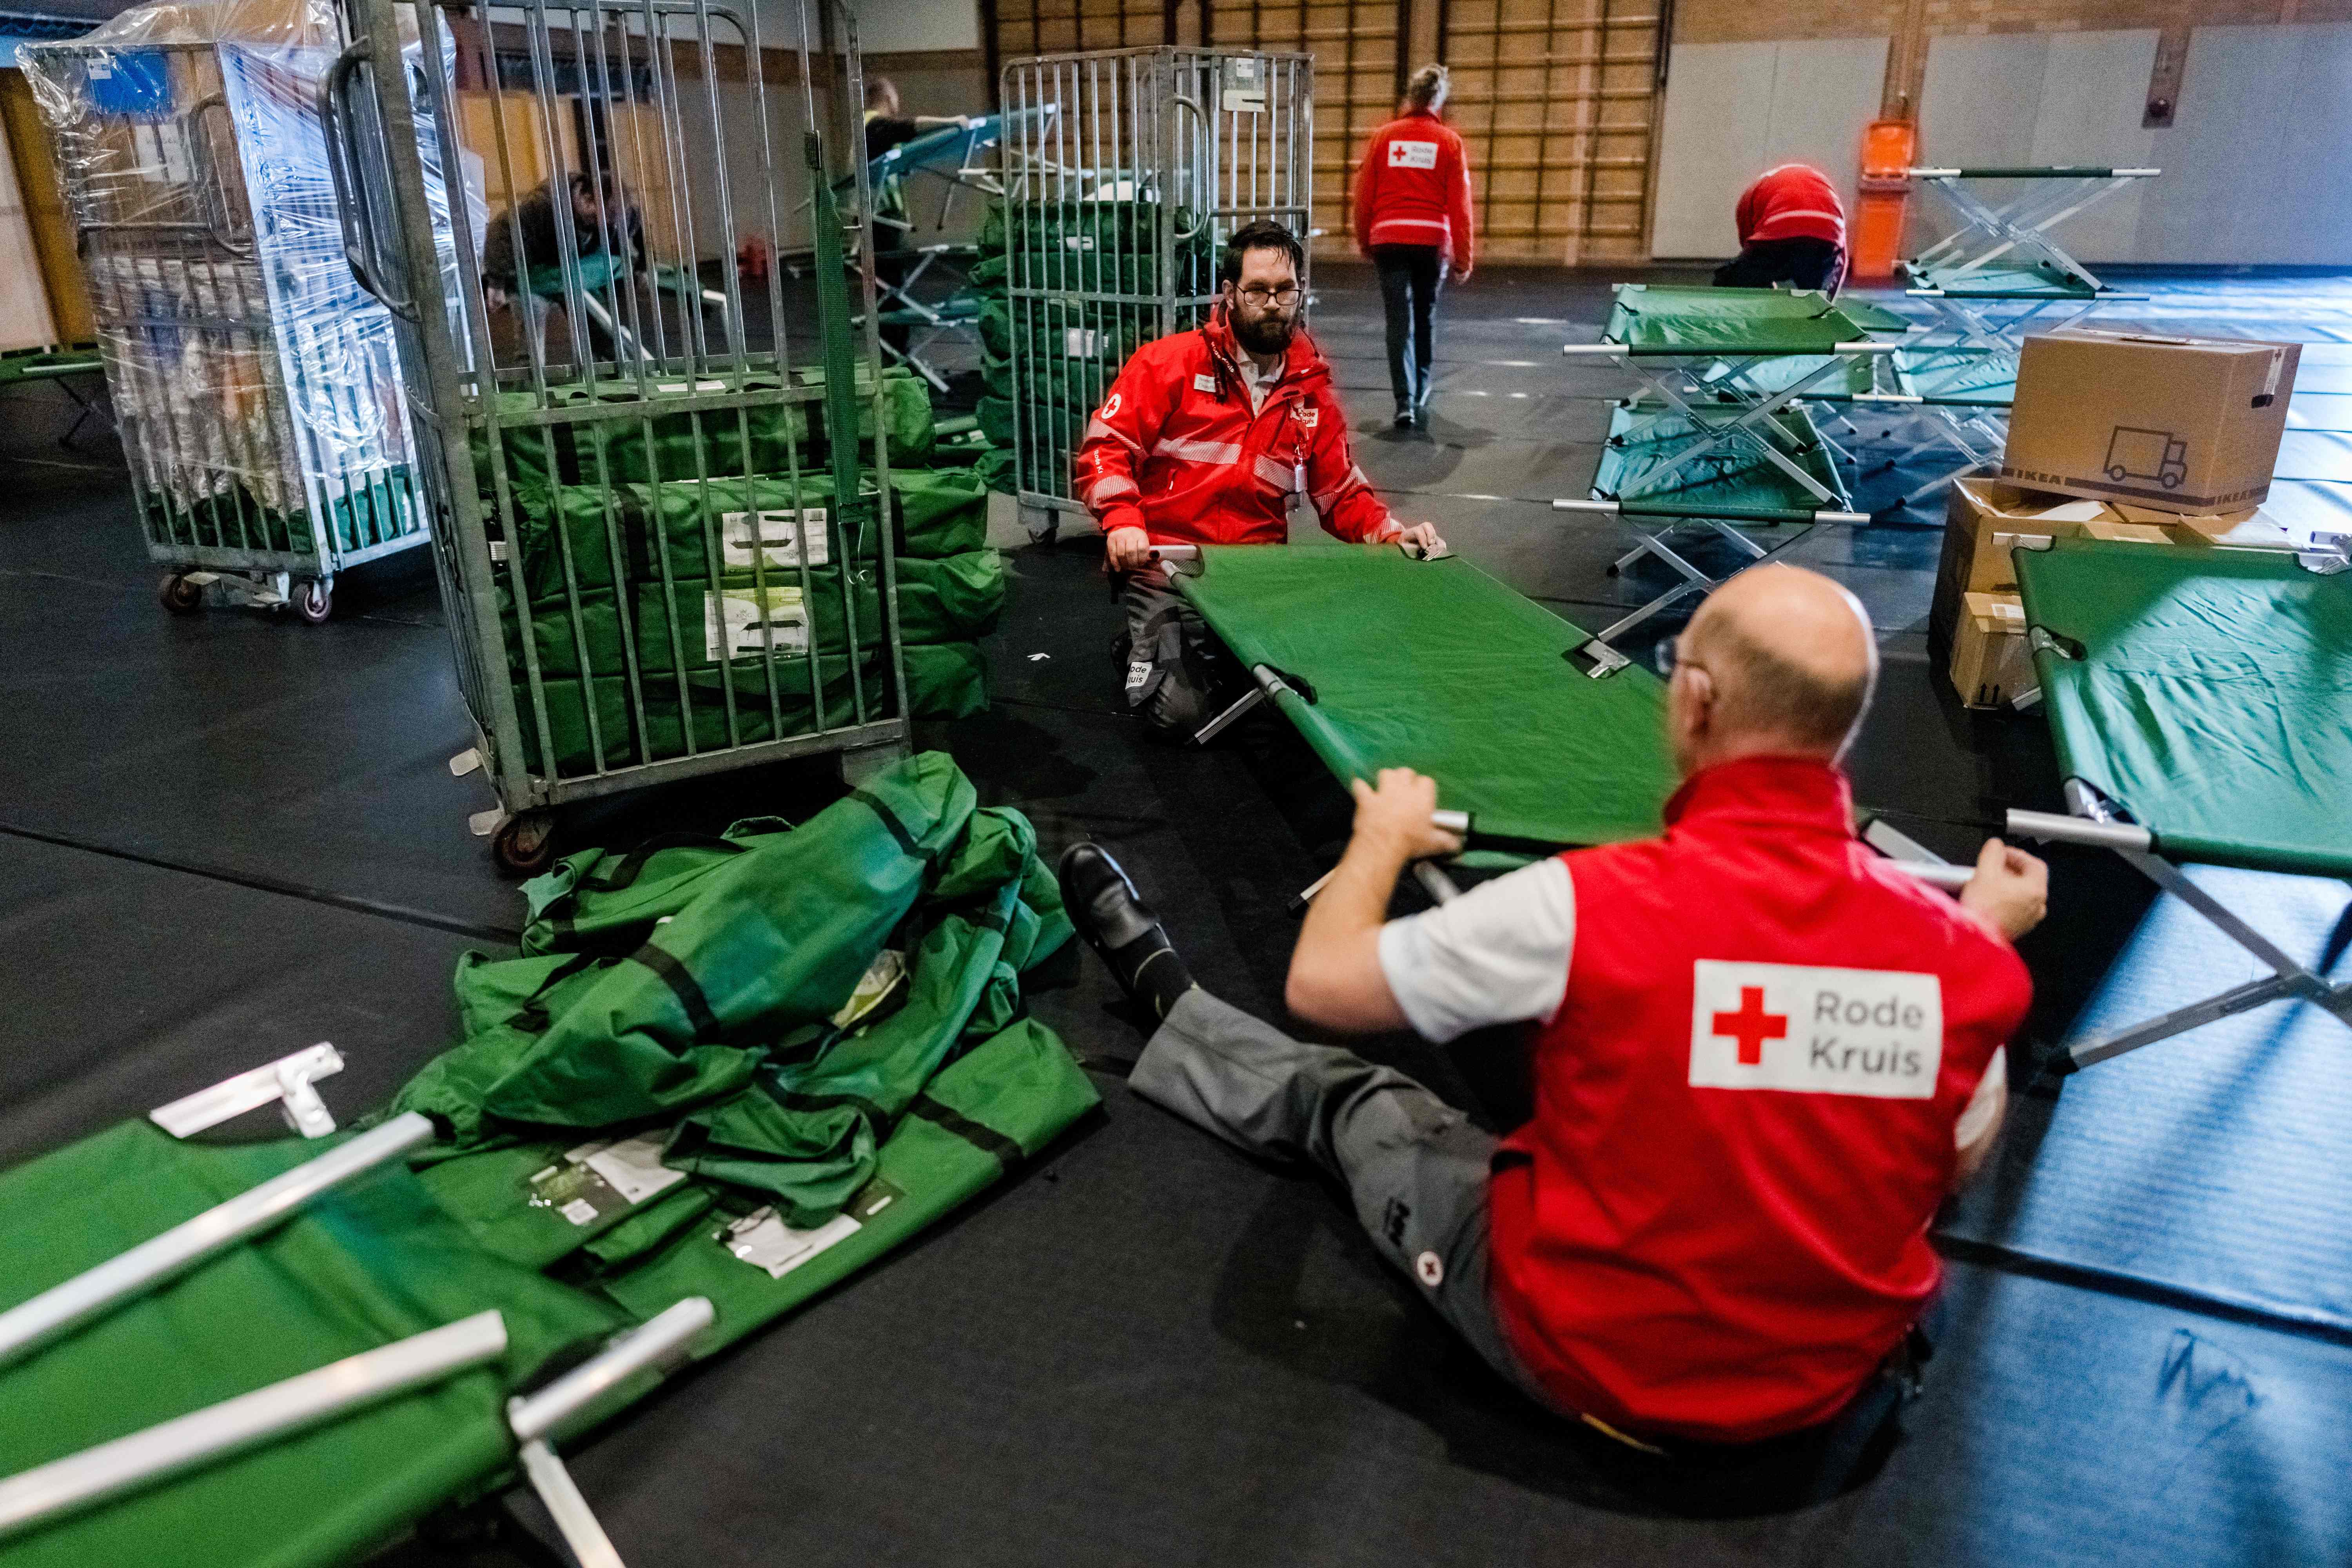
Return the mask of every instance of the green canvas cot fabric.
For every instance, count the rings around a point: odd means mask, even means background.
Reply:
[[[2169,858],[2336,878],[2352,874],[2352,816],[2345,812],[2346,781],[2352,778],[2352,576],[2318,576],[2283,552],[2062,540],[2051,551],[2016,552],[2027,621],[2084,651],[2079,659],[2050,647],[2035,658],[2062,771],[2090,784],[2133,813]]]
[[[1866,330],[1821,293],[1793,290],[1689,288],[1619,284],[1603,339],[1642,353],[1669,355],[1713,353],[1821,354],[1838,343],[1866,339]]]
[[[1002,553],[982,548],[942,560],[908,559],[897,563],[898,592],[903,637],[910,644],[932,644],[971,640],[994,631],[1005,595],[1007,573]]]
[[[96,1564],[283,1566],[348,1562],[397,1533],[416,1516],[499,1471],[512,1453],[502,1422],[503,1399],[559,1353],[591,1345],[628,1321],[613,1304],[482,1252],[397,1162],[322,1197],[284,1224],[0,1370],[0,1468],[13,1474],[488,1309],[501,1311],[510,1347],[501,1361],[0,1542],[6,1568],[90,1568]],[[0,1301],[11,1307],[331,1147],[290,1137],[259,1144],[182,1144],[144,1121],[121,1124],[0,1176],[0,1246],[12,1263]]]
[[[1915,263],[1904,263],[1904,271],[1915,287],[1936,289],[1956,298],[2074,300],[2095,300],[2098,290],[2085,279],[2045,261],[2019,266],[1990,266],[1973,268],[1920,268]]]
[[[901,649],[909,714],[917,718],[946,720],[961,719],[986,711],[991,704],[986,658],[979,646],[971,641],[907,645]]]
[[[1567,657],[1587,636],[1458,557],[1417,563],[1393,548],[1339,545],[1207,547],[1202,574],[1177,578],[1180,590],[1244,666],[1264,662],[1309,682],[1318,700],[1282,698],[1280,705],[1337,779],[1371,778],[1380,767],[1410,766],[1438,780],[1442,805],[1473,812],[1478,833],[1545,844],[1591,845],[1654,835],[1675,779],[1664,737],[1664,684],[1638,666],[1593,680]]]
[[[603,1254],[658,1241],[685,1221],[614,1209],[577,1218],[521,1196],[584,1131],[608,1125],[658,1129],[667,1167],[774,1203],[796,1228],[827,1223],[873,1177],[879,1149],[925,1086],[961,1048],[998,1035],[1019,1020],[1019,975],[1065,943],[1072,931],[1024,816],[979,806],[969,784],[942,753],[924,753],[796,828],[744,823],[721,844],[656,846],[640,857],[585,852],[532,886],[534,946],[574,938],[574,950],[461,963],[457,984],[470,1037],[413,1079],[393,1109],[427,1110],[451,1128],[451,1142],[419,1158],[428,1188],[494,1252],[541,1268],[626,1221],[645,1233]],[[844,1026],[834,1016],[890,942],[906,976],[893,1001]],[[620,957],[613,951],[640,932],[647,940]]]
[[[1686,418],[1657,402],[1642,402],[1612,409],[1610,435],[1597,467],[1592,488],[1596,498],[1618,500],[1626,514],[1769,521],[1809,521],[1817,509],[1845,510],[1851,503],[1839,467],[1804,407],[1784,406],[1769,417],[1779,429],[1778,447],[1829,493],[1830,500],[1817,499],[1783,470],[1759,456],[1748,441],[1733,441],[1653,479],[1682,452],[1708,439]]]

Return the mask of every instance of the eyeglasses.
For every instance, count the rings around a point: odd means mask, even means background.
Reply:
[[[1289,307],[1297,302],[1301,293],[1299,287],[1294,285],[1275,289],[1268,289],[1263,286],[1254,286],[1239,289],[1240,296],[1255,306],[1262,308],[1270,303]]]

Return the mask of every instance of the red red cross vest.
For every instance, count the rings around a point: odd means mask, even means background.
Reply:
[[[1704,770],[1668,803],[1664,838],[1569,853],[1578,918],[1561,1008],[1535,1037],[1536,1112],[1498,1154],[1492,1189],[1493,1304],[1526,1369],[1565,1407],[1633,1432],[1717,1442],[1746,1442],[1826,1420],[1855,1392],[1915,1321],[1940,1278],[1926,1231],[1955,1173],[1955,1127],[1988,1064],[2024,1016],[2031,983],[2015,952],[1939,893],[1891,870],[1853,839],[1846,781],[1826,763],[1790,757],[1751,757]]]

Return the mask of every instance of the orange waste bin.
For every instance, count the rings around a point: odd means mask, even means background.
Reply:
[[[1869,124],[1864,138],[1857,209],[1852,231],[1849,275],[1858,280],[1886,279],[1892,275],[1900,248],[1911,184],[1908,173],[1916,153],[1916,126],[1906,120],[1881,120]]]

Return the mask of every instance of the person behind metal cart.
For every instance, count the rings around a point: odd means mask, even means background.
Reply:
[[[1181,737],[1202,724],[1239,677],[1202,620],[1179,596],[1150,552],[1153,545],[1282,544],[1288,540],[1288,512],[1301,497],[1310,500],[1324,529],[1342,541],[1443,549],[1433,525],[1399,523],[1353,462],[1344,413],[1331,386],[1330,367],[1298,323],[1304,248],[1280,224],[1258,219],[1234,232],[1220,259],[1220,300],[1204,325],[1144,344],[1130,357],[1091,419],[1074,458],[1076,494],[1100,525],[1127,622],[1125,697],[1155,732]]]
[[[1570,852],[1504,875],[1426,912],[1383,922],[1395,882],[1408,863],[1461,847],[1432,824],[1439,785],[1403,768],[1355,783],[1355,833],[1337,870],[1311,905],[1287,973],[1286,1004],[1301,1020],[1345,1034],[1411,1028],[1438,1043],[1489,1025],[1526,1026],[1536,1089],[1532,1119],[1499,1141],[1411,1079],[1341,1048],[1299,1042],[1201,990],[1123,870],[1097,845],[1074,845],[1058,869],[1076,926],[1157,1026],[1129,1079],[1136,1092],[1254,1154],[1307,1160],[1339,1180],[1373,1245],[1507,1382],[1540,1405],[1666,1461],[1714,1461],[1793,1436],[1852,1456],[1881,1431],[1925,1348],[1914,1331],[1940,1279],[1927,1230],[1940,1202],[1986,1162],[2006,1108],[2004,1045],[2029,1006],[2031,982],[2011,944],[2044,914],[2047,868],[2034,858],[1990,839],[1957,900],[1897,872],[1856,840],[1841,762],[1875,684],[1876,651],[1860,604],[1827,578],[1779,564],[1745,572],[1714,592],[1680,637],[1664,719],[1682,786],[1666,805],[1662,837]]]
[[[886,153],[928,132],[947,127],[968,128],[971,121],[968,116],[908,116],[903,113],[899,90],[892,79],[877,76],[867,80],[864,91],[863,132],[865,155],[869,164]],[[910,229],[903,179],[894,175],[879,182],[873,192],[876,218],[882,231],[877,234],[876,275],[878,282],[894,288],[904,281],[908,265],[904,252]],[[887,323],[879,329],[883,340],[903,352],[911,342],[911,327]]]
[[[1788,163],[1765,172],[1741,194],[1735,214],[1741,252],[1713,275],[1716,287],[1768,288],[1783,282],[1798,289],[1821,290],[1833,297],[1842,286],[1847,265],[1845,214],[1837,189],[1823,172],[1803,163]]]
[[[572,224],[573,258],[582,264],[606,255],[617,258],[624,275],[632,279],[645,271],[647,262],[642,214],[614,170],[577,170],[554,176],[489,223],[481,268],[486,302],[495,311],[512,300],[520,309],[526,331],[536,341],[542,339],[550,314],[570,291],[545,294],[530,287],[534,275],[562,268],[563,258],[556,215],[560,205]]]
[[[1432,64],[1415,72],[1407,86],[1401,115],[1372,132],[1356,174],[1352,209],[1356,246],[1376,268],[1383,300],[1388,358],[1398,427],[1425,426],[1432,384],[1433,314],[1444,282],[1465,283],[1473,269],[1473,226],[1470,184],[1462,139],[1441,117],[1451,86],[1446,67]]]

